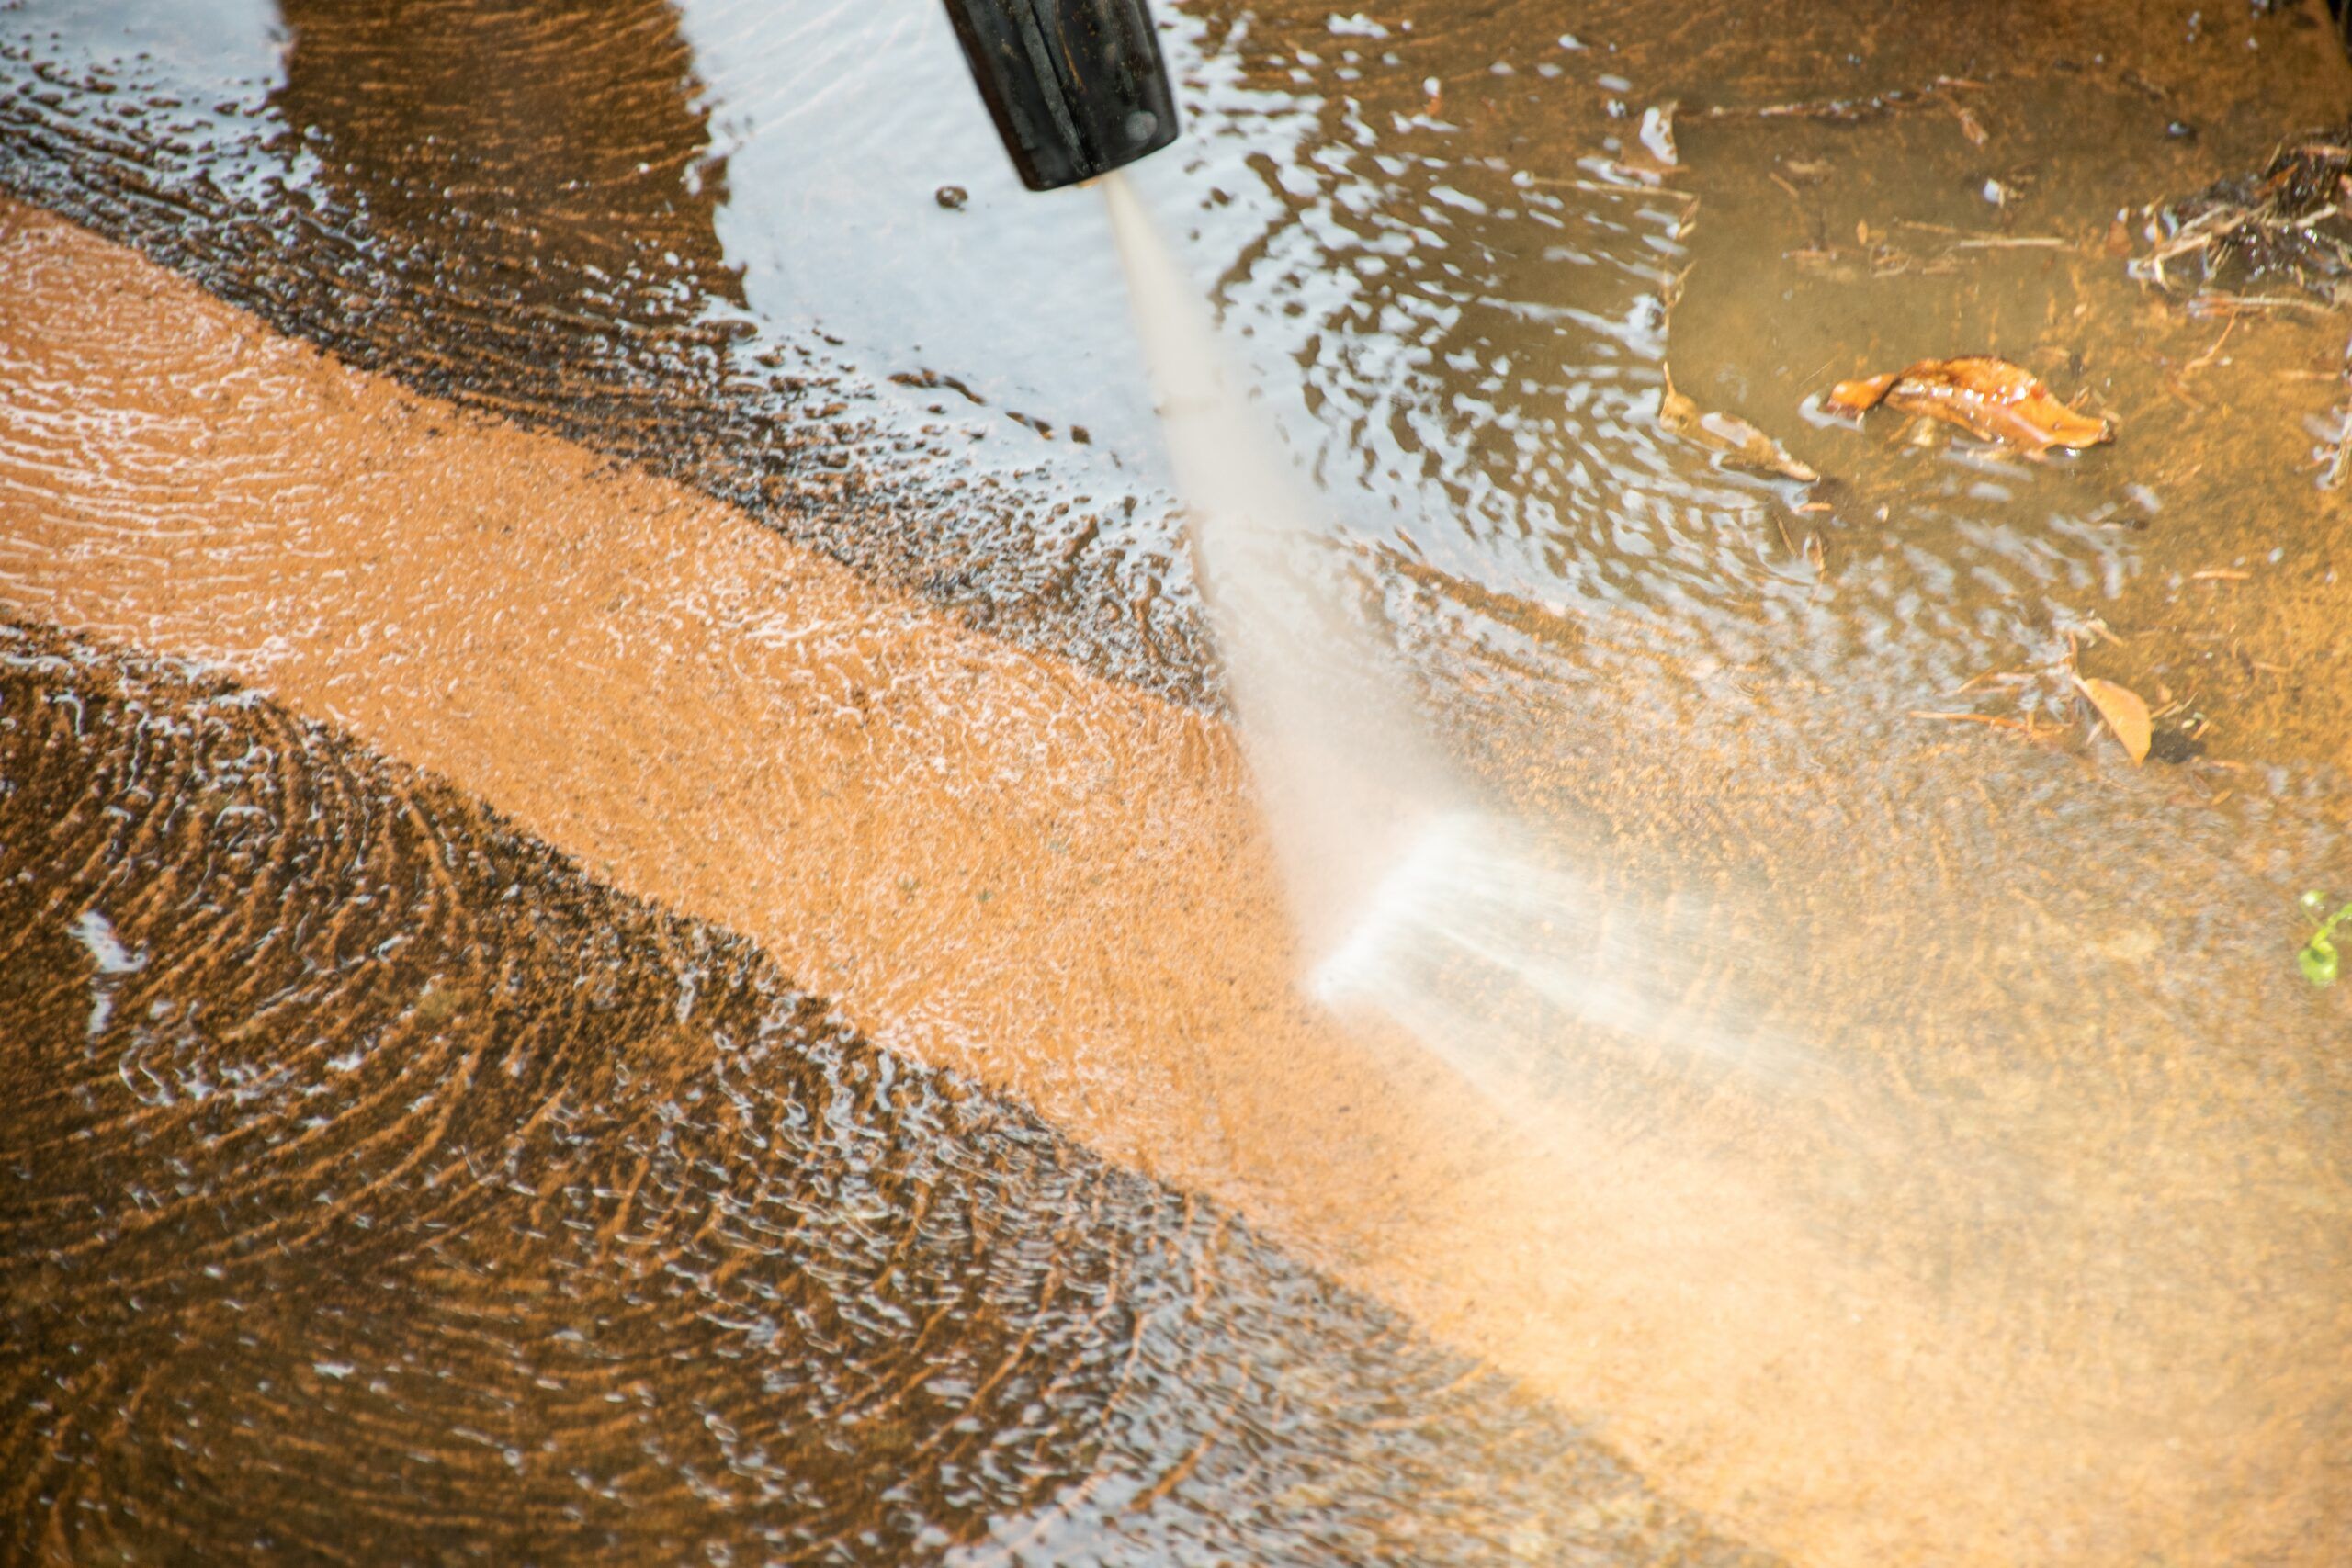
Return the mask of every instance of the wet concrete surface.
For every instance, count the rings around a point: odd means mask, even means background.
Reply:
[[[6,1551],[14,1561],[1272,1562],[1755,1562],[1655,1496],[1608,1450],[1373,1304],[1295,1266],[1227,1213],[1105,1164],[999,1096],[875,1049],[742,940],[616,896],[457,793],[214,679],[19,626],[0,627],[0,998],[10,1024],[0,1137]]]
[[[1411,657],[1429,714],[1497,803],[1577,848],[1611,899],[1697,912],[1702,937],[1649,964],[1709,1034],[1835,1066],[1787,1083],[1692,1066],[1672,1038],[1561,1056],[1502,1104],[1396,1041],[1353,1041],[1303,1007],[1228,735],[1099,673],[1192,699],[1215,690],[1153,469],[1124,443],[1109,348],[976,369],[883,333],[962,221],[1004,222],[1055,258],[1080,253],[1080,208],[1001,206],[968,149],[919,141],[891,178],[971,183],[959,215],[751,188],[684,153],[708,137],[734,168],[797,163],[712,85],[760,54],[729,8],[646,12],[642,39],[680,85],[665,98],[596,31],[516,31],[513,62],[608,60],[617,143],[697,171],[633,195],[627,158],[541,149],[614,194],[631,236],[714,226],[720,243],[632,241],[629,283],[598,282],[617,253],[492,137],[456,167],[422,163],[398,126],[449,122],[335,103],[337,75],[429,104],[451,73],[349,16],[308,29],[347,55],[294,114],[264,26],[232,111],[153,106],[162,64],[91,73],[88,39],[14,43],[0,184],[137,243],[273,323],[451,401],[405,400],[188,299],[62,225],[15,217],[7,265],[31,287],[7,322],[12,400],[6,595],[22,612],[222,665],[489,801],[625,889],[741,930],[885,1045],[981,1076],[1091,1146],[1229,1203],[1289,1248],[1598,1423],[1655,1484],[1815,1561],[2335,1561],[2346,1529],[2345,1016],[2292,972],[2301,887],[2348,885],[2332,501],[2310,483],[2340,373],[2341,320],[2203,318],[2134,291],[2110,238],[2118,207],[2198,186],[2340,101],[2344,69],[2300,12],[2189,22],[2187,6],[2011,9],[1895,30],[1844,6],[1691,17],[1503,5],[1357,18],[1299,6],[1176,17],[1198,140],[1148,169],[1268,382],[1267,413],[1318,473],[1383,629]],[[1806,421],[1814,383],[1962,346],[2010,353],[2124,424],[2113,449],[2045,466]],[[2130,771],[2050,676],[2072,633],[2083,667],[2210,707],[2205,757]],[[1756,421],[1843,485],[1820,499],[1728,472],[1655,421],[1666,364],[1683,390]],[[744,516],[451,407],[455,402],[639,458],[852,565],[847,574],[747,544]],[[876,274],[788,266],[792,212]],[[1994,693],[2030,736],[1911,717]],[[811,111],[852,147],[887,95],[842,93]],[[1639,139],[1644,109],[1679,98],[1674,174]],[[976,639],[887,589],[1001,613]],[[1076,265],[1054,279],[1082,324],[1110,307]],[[809,16],[806,34],[847,48],[896,28]],[[490,41],[512,12],[458,7],[448,24]],[[136,299],[117,317],[72,282],[105,277]],[[311,121],[340,164],[277,142]],[[779,819],[825,852],[797,874]]]
[[[917,591],[997,631],[1163,689],[1200,691],[1206,657],[1190,610],[1152,585],[1174,573],[1165,532],[1132,550],[1091,547],[1136,510],[1039,474],[1040,434],[989,409],[985,419],[942,426],[921,409],[963,413],[984,369],[900,355],[854,367],[839,339],[800,313],[773,325],[746,308],[745,264],[722,247],[718,223],[730,183],[680,17],[668,4],[298,7],[222,0],[165,21],[70,7],[11,14],[11,90],[0,96],[0,188],[45,203],[142,248],[275,324],[423,390],[568,436],[683,479],[886,582]],[[815,227],[839,221],[783,189],[757,207],[768,222]],[[208,33],[209,51],[165,33],[158,52],[123,49],[125,22]],[[944,17],[931,13],[933,94],[943,60],[967,93]],[[985,436],[1016,455],[994,465],[949,460]],[[731,22],[735,35],[773,35],[781,24],[762,7]],[[1106,240],[1094,249],[1101,302],[1118,309]],[[842,25],[852,37],[893,30],[879,15]],[[1063,444],[1087,416],[1053,410]],[[964,131],[992,138],[975,96]],[[877,79],[894,104],[911,87]],[[909,391],[887,379],[946,380]]]
[[[799,981],[838,999],[879,1043],[1012,1088],[1120,1157],[1144,1157],[1169,1061],[1127,1046],[1136,1034],[1217,1038],[1306,1032],[1286,993],[1290,953],[1232,739],[1216,720],[963,629],[684,488],[349,370],[121,250],[28,209],[0,209],[0,242],[28,304],[5,360],[21,397],[0,458],[9,525],[0,554],[12,601],[43,618],[209,660],[266,683],[284,702],[452,779],[622,887],[751,935]],[[1117,1053],[1129,1060],[1106,1084],[1088,1058]]]
[[[2328,863],[2330,795],[2199,808],[2163,778],[2086,780],[2075,758],[1950,742],[1937,783],[1899,799],[1849,784],[1791,808],[1770,736],[1734,739],[1690,711],[1621,719],[1607,768],[1541,769],[1546,710],[1474,687],[1457,694],[1487,727],[1497,788],[1535,819],[1613,825],[1585,854],[1605,903],[1732,908],[1716,938],[1635,957],[1686,998],[1683,1025],[1649,1043],[1557,1041],[1554,1063],[1494,1102],[1444,1059],[1336,1027],[1293,993],[1297,966],[1229,738],[1215,723],[963,631],[675,487],[349,372],[66,224],[13,212],[7,265],[36,302],[9,351],[19,401],[7,440],[7,595],[36,614],[242,670],[311,714],[425,762],[625,887],[742,930],[881,1043],[1009,1090],[1090,1144],[1229,1202],[1293,1248],[1577,1410],[1597,1412],[1644,1468],[1826,1561],[1979,1551],[2064,1556],[2052,1542],[2326,1538],[2335,1384],[2322,1371],[2342,1339],[2340,1058],[2327,1050],[2327,998],[2300,996],[2262,901],[2240,892],[2249,854],[2288,869]],[[2029,845],[2098,837],[2124,810],[2171,820],[2165,855],[2046,860]],[[1695,735],[1724,763],[1702,802],[1676,782]],[[1690,1023],[1736,1043],[1729,1076],[1686,1054]],[[1837,1069],[1782,1082],[1786,1040]]]

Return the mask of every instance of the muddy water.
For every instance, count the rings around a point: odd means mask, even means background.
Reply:
[[[9,1111],[0,1122],[0,1296],[8,1305],[6,1533],[16,1560],[1092,1562],[1484,1562],[1504,1541],[1547,1560],[1747,1561],[1650,1496],[1614,1457],[1371,1305],[1302,1271],[1225,1213],[1116,1169],[973,1085],[876,1051],[741,940],[616,897],[446,788],[217,682],[15,626],[0,627],[0,986],[9,1021]]]
[[[2107,250],[2117,212],[2261,161],[2285,127],[2330,119],[2352,90],[2322,23],[2300,8],[2222,22],[2170,0],[2120,0],[2092,10],[2019,6],[1890,28],[1867,6],[1741,8],[1670,26],[1634,8],[1487,6],[1343,17],[1324,6],[1188,7],[1167,19],[1195,135],[1137,174],[1260,367],[1276,423],[1397,592],[1509,592],[1541,612],[1611,620],[1619,637],[1710,655],[1854,698],[1836,723],[1945,705],[1971,676],[2047,666],[2088,618],[2153,636],[2109,669],[2180,696],[2178,744],[2337,760],[2352,717],[2288,655],[2338,607],[2317,556],[2310,447],[2335,429],[2343,333],[2290,310],[2227,327],[2154,306]],[[25,2],[12,13],[6,181],[190,268],[229,296],[366,364],[666,468],[859,567],[1006,634],[1168,691],[1198,694],[1205,660],[1105,229],[1089,194],[1018,192],[966,91],[945,23],[931,7],[687,4],[285,7],[232,0],[168,10]],[[2008,353],[2127,422],[2171,430],[2255,411],[2208,438],[2040,468],[1813,428],[1803,403],[1834,378],[1965,346]],[[1669,360],[1705,406],[1748,416],[1840,484],[1823,515],[1656,428],[1656,396]],[[1665,174],[1642,117],[1675,106],[1679,165]],[[2047,680],[2022,695],[2037,716],[2072,700]]]
[[[2337,761],[2346,720],[2326,681],[2296,679],[2292,645],[2337,609],[2316,558],[2310,448],[2335,413],[2343,333],[2288,310],[2232,333],[2146,300],[2109,250],[2114,215],[2262,158],[2286,126],[2329,120],[2352,85],[2314,13],[2212,21],[2186,5],[2120,0],[2093,12],[2028,6],[1889,29],[1866,7],[1767,7],[1676,26],[1604,6],[1566,19],[1525,4],[1341,17],[1324,7],[1189,8],[1168,20],[1195,136],[1137,175],[1148,201],[1182,219],[1193,264],[1260,365],[1271,416],[1325,484],[1357,550],[1395,553],[1383,581],[1510,594],[1679,656],[1690,649],[1855,698],[1837,725],[1947,704],[1969,676],[2045,668],[2090,618],[2158,635],[2109,665],[2180,698],[2173,753],[2245,740]],[[1088,193],[1018,194],[964,87],[948,29],[932,7],[289,7],[222,0],[175,16],[28,2],[14,12],[6,183],[156,251],[232,297],[366,365],[665,468],[856,565],[1016,637],[1170,691],[1198,694],[1205,658],[1102,218]],[[2200,437],[2051,468],[1815,426],[1804,404],[1837,377],[1973,346],[2008,354],[2125,420]],[[1838,481],[1828,499],[1777,492],[1656,428],[1656,395],[1670,361],[1704,406],[1744,414]],[[2071,689],[2041,679],[2022,711],[2056,717]]]
[[[888,1043],[988,1074],[1093,1145],[1231,1199],[1291,1245],[1607,1427],[1649,1474],[1767,1542],[1826,1561],[2336,1558],[2346,1530],[2344,1012],[2291,972],[2300,888],[2346,885],[2329,502],[2309,485],[2335,389],[2341,321],[2200,319],[2132,291],[2108,245],[2116,209],[2260,161],[2277,134],[2341,107],[2344,71],[2302,14],[2191,21],[2185,6],[2022,8],[1891,29],[1861,7],[1690,16],[1510,5],[1340,17],[1306,6],[1174,17],[1199,138],[1148,174],[1268,386],[1267,414],[1321,478],[1368,603],[1420,669],[1428,713],[1503,807],[1575,852],[1703,1029],[1558,1058],[1496,1104],[1447,1061],[1390,1038],[1351,1044],[1299,1009],[1227,741],[1213,725],[955,634],[907,604],[749,545],[735,515],[563,454],[285,360],[245,328],[119,271],[138,332],[62,287],[17,341],[8,571],[11,602],[137,643],[210,656],[485,796],[626,886],[738,926]],[[1103,671],[1201,690],[1183,567],[1119,416],[1080,207],[1001,201],[967,141],[843,162],[925,119],[882,90],[761,98],[776,47],[716,6],[638,18],[676,91],[629,93],[527,156],[529,112],[482,121],[433,201],[397,198],[418,138],[465,118],[351,107],[454,92],[406,35],[314,19],[277,59],[267,16],[107,74],[129,9],[62,39],[26,26],[0,179],[142,244],[274,321],[433,392],[656,464],[849,562]],[[1809,422],[1801,400],[1824,379],[1962,347],[2004,351],[2123,420],[2115,448],[2044,466]],[[912,321],[934,257],[969,294],[968,244],[1051,256],[1064,353],[956,364],[959,336]],[[1840,484],[1812,496],[1729,472],[1654,421],[1665,367],[1686,392],[1760,423]],[[2181,697],[2165,764],[2134,773],[2083,727],[2052,665],[2074,634],[2086,669]],[[595,30],[445,12],[508,77],[630,81]],[[844,40],[892,82],[934,28],[806,13],[807,60]],[[164,77],[232,54],[246,88],[157,106]],[[53,231],[8,264],[96,278],[101,253]],[[609,229],[560,220],[638,164],[681,170],[673,188],[594,197]],[[1803,1071],[1699,1070],[1680,1042],[1701,1035]],[[2037,723],[2030,735],[1909,716],[1954,707]],[[753,712],[812,765],[747,755]],[[1676,174],[1638,129],[1676,98]],[[311,45],[345,53],[304,99],[293,63]],[[828,848],[798,874],[776,846],[780,820]],[[973,187],[961,214],[915,200],[932,178]],[[908,704],[871,732],[853,715],[877,690]]]

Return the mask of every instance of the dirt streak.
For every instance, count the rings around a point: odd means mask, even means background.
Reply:
[[[1293,995],[1296,962],[1232,736],[1213,720],[966,631],[683,488],[350,372],[84,231],[23,208],[0,205],[0,597],[21,611],[162,652],[215,660],[287,703],[451,779],[624,889],[744,932],[881,1045],[1010,1090],[1104,1154],[1231,1201],[1276,1237],[1575,1410],[1611,1412],[1610,1432],[1655,1478],[1773,1546],[1824,1562],[2003,1561],[2213,1539],[2217,1531],[2304,1546],[2329,1495],[2293,1430],[2167,1450],[2177,1389],[2153,1391],[2146,1432],[2129,1410],[2075,1411],[2066,1357],[2033,1348],[2037,1334],[2098,1346],[2101,1328],[1943,1320],[1898,1283],[1806,1235],[1761,1177],[1655,1151],[1597,1161],[1602,1133],[1562,1123],[1542,1141],[1416,1052],[1342,1035]]]

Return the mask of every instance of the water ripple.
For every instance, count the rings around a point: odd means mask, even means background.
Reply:
[[[1222,1212],[1102,1163],[1001,1100],[870,1047],[739,940],[621,898],[449,793],[221,684],[20,627],[0,635],[0,1005],[9,1027],[0,1143],[0,1292],[11,1327],[0,1458],[15,1551],[47,1562],[272,1551],[323,1561],[401,1560],[466,1551],[515,1560],[1117,1562],[1736,1561],[1589,1438],[1274,1251]]]

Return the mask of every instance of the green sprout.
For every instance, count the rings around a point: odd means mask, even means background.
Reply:
[[[2309,940],[2297,954],[2298,964],[2304,976],[2316,987],[2333,984],[2338,976],[2341,958],[2333,938],[2337,924],[2352,919],[2352,903],[2347,903],[2324,919],[2320,918],[2329,900],[2320,890],[2307,891],[2301,899],[2303,908],[2317,924]]]

